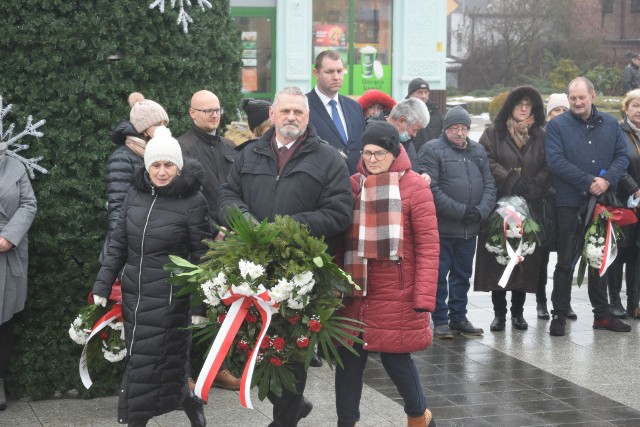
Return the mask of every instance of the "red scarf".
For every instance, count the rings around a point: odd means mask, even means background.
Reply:
[[[403,173],[397,172],[389,172],[376,175],[360,175],[360,191],[355,197],[353,222],[348,233],[344,261],[344,270],[351,275],[355,283],[362,288],[358,291],[354,291],[354,296],[367,296],[367,259],[392,260],[400,260],[403,255],[403,234],[402,205],[400,194],[399,181]]]

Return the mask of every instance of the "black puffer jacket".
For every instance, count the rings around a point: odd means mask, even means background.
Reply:
[[[106,176],[107,184],[107,198],[108,226],[109,234],[115,228],[123,202],[132,184],[134,173],[136,168],[143,165],[143,158],[137,155],[129,148],[125,145],[126,137],[138,137],[138,133],[129,121],[123,121],[117,125],[112,134],[112,142],[118,146],[110,156],[107,162],[107,172]]]
[[[124,211],[112,235],[105,260],[98,274],[93,290],[94,295],[108,297],[115,278],[121,272],[123,314],[125,337],[128,354],[119,400],[118,421],[122,423],[145,419],[175,410],[186,396],[188,374],[187,369],[191,332],[183,329],[191,324],[190,298],[186,296],[176,297],[177,289],[167,283],[169,273],[162,268],[169,262],[169,253],[197,262],[207,250],[202,240],[212,236],[206,201],[199,191],[201,168],[196,161],[186,159],[181,173],[166,187],[154,188],[150,183],[148,175],[143,168],[137,169],[134,183],[125,200]]]
[[[230,207],[237,206],[244,213],[250,214],[259,220],[265,219],[272,220],[277,215],[289,215],[297,221],[306,225],[313,236],[333,237],[345,230],[351,222],[353,211],[352,198],[348,171],[346,164],[338,151],[320,139],[312,125],[308,125],[306,139],[303,144],[287,163],[281,175],[277,175],[277,163],[270,142],[275,131],[273,127],[254,143],[250,143],[241,153],[230,173],[227,182],[220,188],[219,207],[219,216],[222,220]]]

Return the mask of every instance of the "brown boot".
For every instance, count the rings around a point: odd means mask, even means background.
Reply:
[[[229,390],[239,390],[241,381],[240,379],[233,376],[229,370],[224,369],[219,371],[214,379],[213,386]]]
[[[407,427],[436,427],[435,421],[431,412],[428,408],[422,416],[415,417],[407,416]]]

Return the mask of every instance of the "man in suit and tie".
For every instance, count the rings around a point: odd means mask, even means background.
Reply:
[[[315,88],[307,94],[310,110],[310,122],[315,128],[319,136],[346,156],[349,173],[352,174],[356,172],[356,166],[360,158],[361,138],[366,126],[360,105],[355,101],[347,97],[338,94],[344,80],[344,64],[338,52],[331,50],[327,50],[320,53],[316,58],[313,73],[317,83]]]

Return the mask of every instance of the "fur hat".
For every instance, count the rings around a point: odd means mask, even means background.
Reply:
[[[183,167],[183,159],[181,147],[176,139],[172,137],[171,131],[162,125],[155,130],[153,138],[147,143],[144,154],[144,160],[145,168],[148,172],[150,167],[153,163],[160,161],[169,161],[175,164],[180,171]]]
[[[269,118],[269,109],[272,104],[265,100],[258,100],[250,98],[246,98],[242,100],[242,108],[246,113],[249,126],[250,130],[252,131]]]
[[[357,101],[360,105],[363,111],[363,112],[373,104],[378,104],[382,105],[383,109],[387,111],[391,111],[396,104],[396,101],[384,92],[375,89],[371,89],[366,91],[363,95],[359,97]]]
[[[140,133],[155,125],[159,125],[163,120],[167,125],[169,121],[167,113],[161,105],[149,99],[142,99],[133,105],[130,112],[130,121],[134,126],[137,132]]]
[[[554,93],[549,96],[547,101],[546,114],[549,115],[551,111],[558,107],[565,107],[567,110],[571,108],[566,94],[562,93]]]
[[[392,153],[394,157],[398,157],[401,151],[400,146],[400,141],[398,129],[396,127],[385,121],[375,121],[367,126],[362,136],[362,147],[368,144],[376,145]]]
[[[467,110],[462,107],[458,105],[450,109],[446,114],[444,118],[443,125],[443,130],[445,130],[452,126],[456,124],[463,124],[470,128],[471,124],[471,118]]]
[[[407,96],[404,98],[408,98],[412,95],[411,94],[420,89],[425,89],[430,90],[429,83],[425,80],[421,78],[415,78],[409,83]]]

